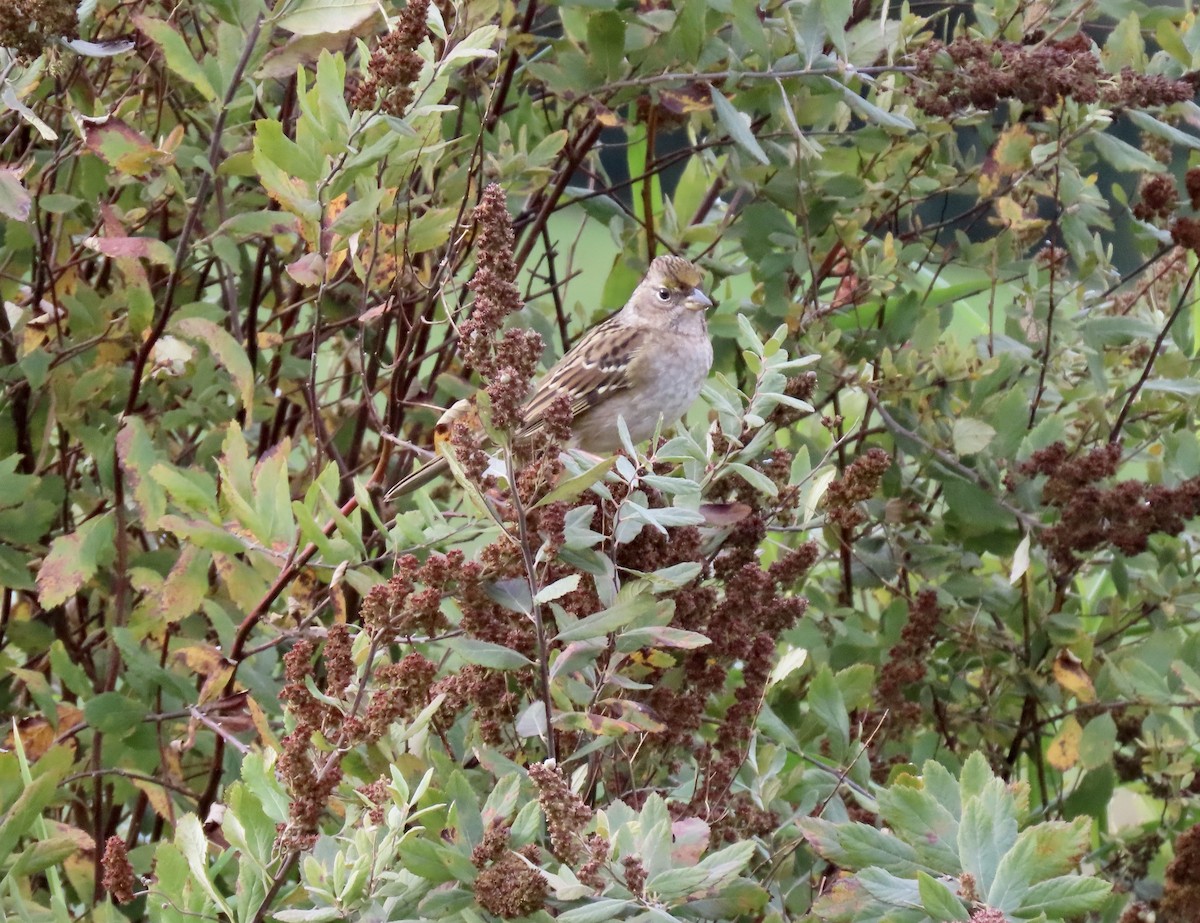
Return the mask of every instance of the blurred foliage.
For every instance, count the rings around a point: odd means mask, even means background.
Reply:
[[[1193,519],[1200,510],[1199,136],[1200,23],[1192,10],[1124,3],[979,3],[951,10],[843,0],[536,3],[199,2],[21,0],[0,14],[0,703],[11,719],[0,756],[0,914],[5,920],[366,921],[434,919],[975,921],[1189,919],[1200,884],[1200,641]],[[481,384],[458,352],[482,235],[476,207],[489,183],[507,195],[513,269],[525,303],[506,323],[542,334],[547,363],[627,297],[652,255],[675,251],[701,263],[711,283],[715,373],[684,425],[613,459],[515,455],[500,437],[494,464],[458,444],[453,481],[390,505],[384,489],[423,458],[440,408]]]

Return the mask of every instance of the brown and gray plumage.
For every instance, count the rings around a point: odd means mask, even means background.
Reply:
[[[529,439],[542,428],[547,410],[561,394],[568,398],[572,416],[572,446],[594,454],[608,454],[622,447],[617,420],[623,417],[631,439],[636,444],[652,436],[661,419],[665,425],[680,419],[698,395],[712,365],[712,350],[704,312],[713,304],[699,287],[702,280],[700,268],[679,256],[656,257],[624,308],[590,330],[540,380],[524,408],[525,425],[514,435],[518,442]],[[444,473],[449,468],[444,458],[436,458],[400,481],[388,494],[389,499],[406,494]],[[438,426],[444,430],[471,411],[470,401],[460,401],[445,412]]]

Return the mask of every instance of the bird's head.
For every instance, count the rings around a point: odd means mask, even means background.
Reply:
[[[646,275],[631,298],[630,305],[642,319],[653,323],[657,317],[660,324],[665,317],[669,322],[675,321],[682,316],[697,312],[701,314],[714,304],[699,286],[703,280],[703,274],[699,267],[684,258],[672,255],[664,255],[653,260]]]

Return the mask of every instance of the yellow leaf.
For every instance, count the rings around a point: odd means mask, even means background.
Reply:
[[[173,806],[166,788],[159,784],[138,778],[130,779],[133,785],[145,794],[149,803],[157,815],[170,824],[175,824],[175,816]]]
[[[1069,716],[1063,723],[1061,730],[1051,742],[1047,751],[1047,760],[1051,766],[1060,771],[1065,771],[1073,767],[1078,761],[1083,729],[1074,716]]]
[[[1080,659],[1067,649],[1062,649],[1056,657],[1053,666],[1053,674],[1055,679],[1064,690],[1075,697],[1082,703],[1094,702],[1096,698],[1094,686]]]

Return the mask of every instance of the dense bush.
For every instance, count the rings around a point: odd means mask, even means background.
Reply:
[[[1073,7],[980,2],[968,10],[841,2],[487,3],[298,0],[277,4],[21,0],[0,10],[0,295],[0,698],[12,720],[0,759],[0,912],[4,919],[370,921],[431,919],[956,921],[1192,919],[1200,882],[1198,554],[1189,528],[1200,510],[1199,367],[1200,150],[1195,13],[1101,2]],[[705,269],[716,364],[703,396],[681,426],[605,460],[510,443],[528,381],[627,296],[654,254],[684,253]],[[441,407],[478,390],[483,427],[449,432],[450,479],[391,503],[385,489],[426,457]]]

